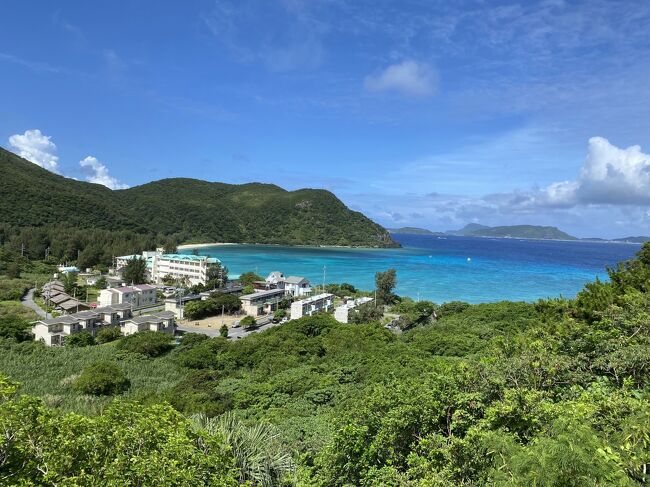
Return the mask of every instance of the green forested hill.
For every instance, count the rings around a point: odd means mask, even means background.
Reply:
[[[64,226],[78,229],[121,230],[160,235],[175,235],[178,240],[191,240],[324,245],[395,246],[387,231],[358,212],[351,211],[334,195],[328,191],[311,189],[287,191],[277,186],[257,183],[234,185],[179,178],[162,180],[125,190],[112,191],[100,185],[69,179],[49,172],[0,147],[0,169],[4,177],[0,180],[0,222],[11,228],[25,227]]]
[[[523,225],[515,225],[513,226],[505,226],[491,227],[475,231],[470,234],[473,236],[497,237],[506,238],[523,238],[540,239],[563,240],[575,240],[576,238],[562,231],[555,227],[547,226]]]

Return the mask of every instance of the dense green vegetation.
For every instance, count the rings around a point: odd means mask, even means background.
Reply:
[[[395,246],[387,231],[358,212],[351,211],[331,193],[323,190],[305,189],[288,192],[274,185],[257,183],[233,185],[189,179],[167,179],[124,190],[112,191],[100,185],[65,178],[47,171],[0,147],[0,167],[3,177],[0,181],[0,213],[2,217],[0,228],[0,244],[7,242],[13,251],[20,251],[23,245],[26,256],[33,259],[43,259],[47,250],[54,259],[76,261],[82,269],[99,263],[110,264],[112,256],[130,254],[161,245],[170,250],[183,241],[372,246]]]
[[[184,311],[185,316],[190,319],[199,319],[223,313],[231,314],[241,309],[241,302],[238,297],[230,294],[222,294],[215,292],[206,300],[193,301],[186,304]]]
[[[178,453],[180,462],[168,465],[155,480],[163,485],[189,485],[193,475],[197,484],[252,480],[261,485],[344,486],[455,486],[459,485],[548,486],[643,485],[650,479],[650,245],[643,248],[637,259],[610,271],[610,281],[588,284],[575,300],[556,299],[529,303],[503,302],[477,305],[455,302],[439,305],[396,298],[389,311],[404,315],[412,328],[398,335],[375,323],[342,325],[326,314],[297,320],[238,341],[187,334],[177,346],[153,333],[135,335],[102,345],[53,349],[8,338],[1,339],[0,372],[22,384],[18,394],[5,381],[0,414],[6,431],[15,432],[15,441],[0,444],[0,477],[16,471],[16,479],[37,479],[42,483],[59,483],[104,484],[109,474],[128,482],[153,483],[152,470],[137,470],[156,447],[164,453],[156,462]],[[106,361],[117,363],[131,386],[115,396],[82,394],[75,385],[84,369]],[[86,453],[102,441],[134,440],[153,437],[134,465],[125,465],[120,449],[110,466],[107,452],[89,459]],[[209,462],[194,449],[206,440],[217,446]],[[70,461],[52,465],[55,445]],[[85,448],[77,459],[74,448]],[[43,465],[53,477],[43,477]],[[170,421],[180,426],[170,432]],[[174,445],[186,448],[181,455]],[[85,461],[90,468],[81,473]]]

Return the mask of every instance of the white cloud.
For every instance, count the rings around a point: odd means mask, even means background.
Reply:
[[[389,66],[379,74],[367,76],[364,81],[364,87],[369,91],[376,92],[393,91],[410,96],[419,97],[427,97],[435,94],[437,86],[437,77],[435,72],[429,65],[411,60],[407,60]]]
[[[640,146],[636,145],[624,149],[617,147],[602,137],[592,137],[589,141],[588,154],[577,179],[555,182],[540,190],[518,195],[507,203],[518,209],[534,207],[563,207],[568,208],[580,205],[633,205],[642,206],[650,204],[650,155],[642,152]]]
[[[109,175],[108,168],[96,158],[92,156],[88,156],[78,163],[80,164],[86,174],[86,179],[88,182],[100,184],[112,189],[125,189],[129,187],[128,185],[121,183],[115,178]]]
[[[16,150],[18,155],[52,172],[58,173],[58,163],[57,148],[55,144],[51,141],[51,137],[42,134],[40,130],[37,129],[33,130],[28,130],[23,134],[16,134],[9,137],[9,142],[12,148]]]

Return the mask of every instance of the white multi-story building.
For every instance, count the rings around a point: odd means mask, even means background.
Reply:
[[[153,282],[157,284],[162,284],[164,279],[169,276],[174,279],[179,280],[186,279],[189,285],[205,284],[208,279],[208,271],[210,267],[221,263],[218,259],[210,257],[185,254],[164,254],[161,249],[154,251],[146,251],[139,255],[129,255],[117,257],[115,267],[118,272],[123,270],[130,260],[138,258],[146,259],[147,265],[147,270],[148,278]]]
[[[208,280],[208,270],[215,265],[220,264],[219,260],[211,257],[181,254],[161,254],[152,256],[151,276],[151,280],[157,284],[161,284],[166,276],[170,276],[176,279],[186,279],[190,285],[205,284]]]
[[[309,298],[294,302],[291,305],[291,319],[297,319],[306,316],[311,316],[317,313],[330,310],[333,305],[333,294],[323,293],[322,294],[316,295]]]
[[[336,320],[342,323],[349,323],[349,315],[350,311],[362,305],[373,301],[373,298],[367,297],[363,297],[355,299],[350,299],[345,303],[335,308],[334,316]]]
[[[99,301],[100,306],[109,306],[117,304],[130,304],[133,308],[145,307],[155,304],[157,300],[156,287],[146,284],[129,286],[100,290]]]

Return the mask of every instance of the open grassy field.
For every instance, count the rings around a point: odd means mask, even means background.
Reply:
[[[153,359],[142,357],[135,354],[122,353],[116,350],[113,343],[83,348],[69,348],[63,347],[49,348],[31,342],[17,345],[0,344],[0,372],[21,383],[23,393],[43,397],[49,405],[83,414],[99,414],[113,398],[88,396],[81,395],[71,387],[73,380],[89,364],[100,361],[116,361],[125,372],[131,383],[130,389],[123,396],[145,402],[159,400],[163,392],[173,386],[186,375],[178,368],[170,356]]]

